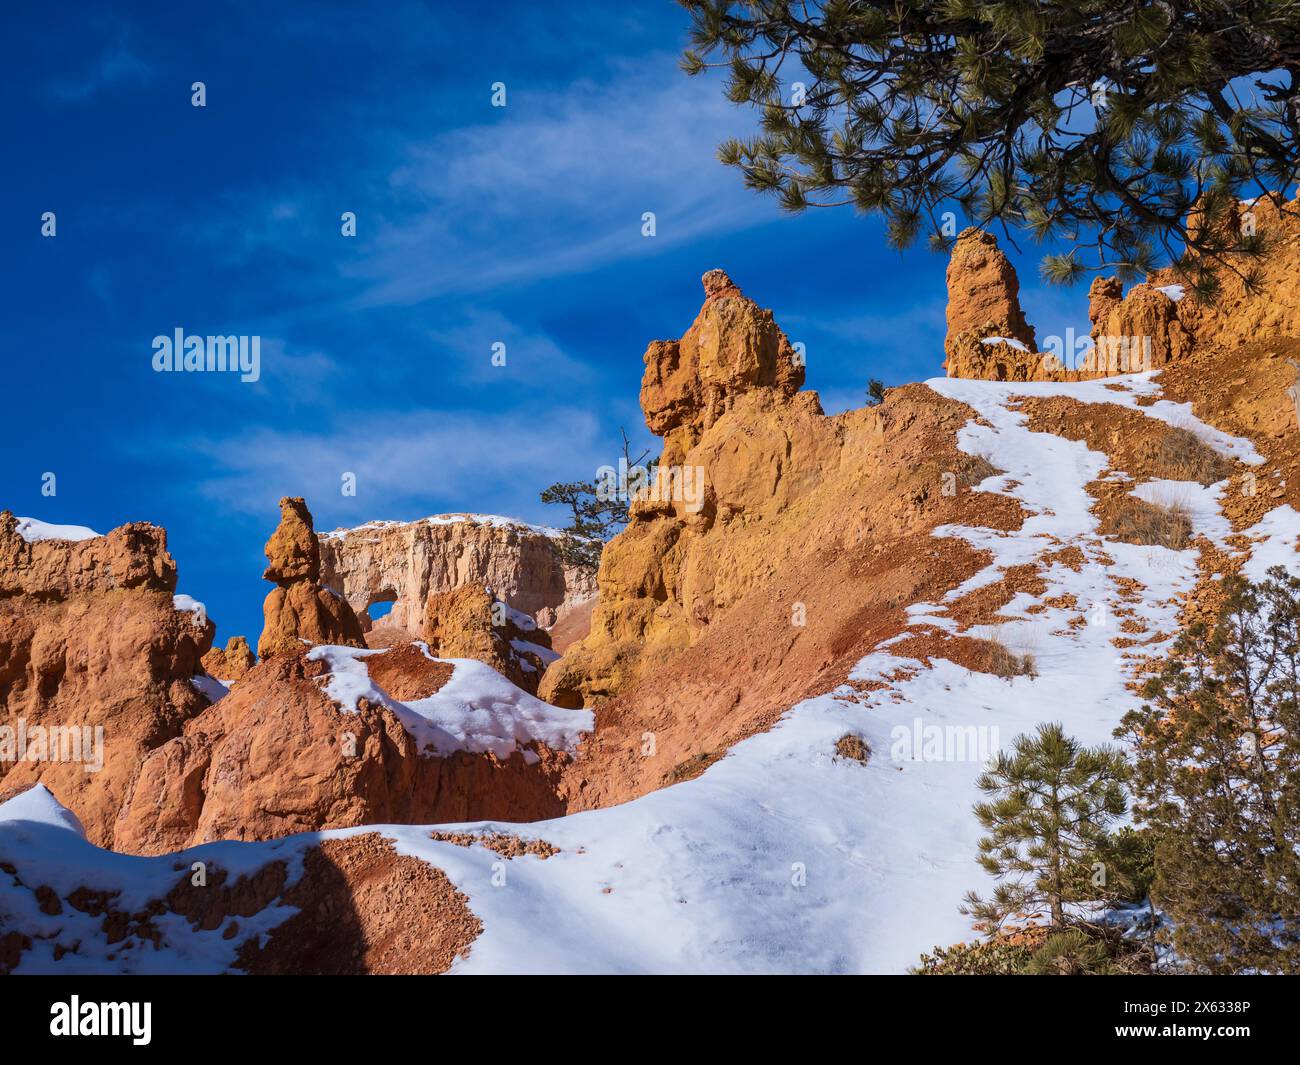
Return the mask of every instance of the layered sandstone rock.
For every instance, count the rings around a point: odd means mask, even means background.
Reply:
[[[1095,278],[1089,292],[1089,314],[1093,346],[1084,352],[1062,352],[1073,365],[1066,366],[1054,351],[1037,352],[1032,328],[1025,324],[1018,300],[1018,282],[1013,265],[998,248],[994,235],[968,229],[959,240],[948,269],[948,335],[945,342],[945,365],[947,376],[998,381],[1073,381],[1155,369],[1187,354],[1194,341],[1178,319],[1179,288],[1163,283],[1136,284],[1125,297],[1118,278]]]
[[[1077,372],[1068,370],[1053,353],[1039,353],[1015,342],[995,336],[983,336],[977,331],[966,331],[949,340],[944,365],[948,376],[970,379],[1005,381],[1040,381],[1073,380],[1078,378]]]
[[[784,456],[795,433],[814,446],[837,450],[835,440],[810,440],[811,424],[824,421],[815,393],[797,393],[805,371],[770,313],[746,298],[721,270],[704,274],[705,300],[696,320],[679,341],[653,341],[645,351],[641,401],[648,427],[665,441],[658,479],[632,503],[629,528],[605,547],[598,577],[599,592],[588,637],[574,645],[543,679],[540,696],[556,704],[574,706],[605,698],[627,687],[640,674],[641,662],[690,646],[692,635],[718,607],[719,580],[727,598],[752,575],[753,563],[735,571],[727,554],[690,550],[719,523],[724,527],[777,514],[810,485],[788,476]],[[694,503],[673,488],[684,485],[687,469],[703,483]],[[714,431],[724,421],[742,432]]]
[[[446,592],[431,593],[426,604],[424,638],[431,654],[443,658],[470,658],[489,665],[524,690],[534,695],[549,663],[556,657],[551,650],[549,636],[526,615],[513,610],[480,585],[471,584]]]
[[[1100,376],[1157,369],[1171,361],[1183,358],[1191,351],[1195,341],[1179,320],[1179,304],[1170,293],[1151,283],[1134,285],[1123,299],[1107,298],[1116,289],[1094,290],[1090,295],[1089,311],[1094,345],[1081,364],[1081,376]]]
[[[145,755],[179,733],[184,723],[210,704],[192,683],[215,628],[198,610],[178,610],[173,600],[177,576],[163,529],[144,523],[130,523],[101,536],[79,540],[46,539],[28,543],[12,513],[0,512],[0,727],[0,799],[40,782],[79,817],[91,842],[110,846],[115,817]],[[19,742],[25,743],[27,760],[14,761]]]
[[[285,497],[280,500],[281,521],[264,548],[269,564],[262,577],[277,584],[264,601],[264,629],[258,644],[258,657],[266,658],[276,654],[294,653],[311,644],[337,644],[349,646],[365,646],[364,633],[360,622],[347,601],[320,583],[321,566],[319,542],[313,530],[311,515],[301,497]]]
[[[1160,269],[1125,293],[1119,278],[1096,278],[1089,291],[1088,312],[1094,345],[1076,365],[1064,366],[1053,352],[1035,353],[1032,330],[1022,331],[1016,273],[991,236],[968,229],[959,240],[948,269],[948,335],[945,345],[945,365],[949,376],[995,380],[1081,380],[1156,369],[1185,360],[1197,352],[1227,352],[1261,338],[1300,336],[1300,198],[1287,204],[1280,195],[1272,194],[1238,204],[1233,229],[1262,237],[1265,251],[1256,258],[1241,257],[1217,270],[1222,290],[1212,303],[1195,300],[1174,268]],[[1258,290],[1249,292],[1240,274],[1257,273]]]
[[[354,708],[337,705],[325,689],[330,665],[301,651],[272,656],[258,664],[230,693],[188,724],[182,733],[146,758],[116,826],[115,850],[153,855],[219,839],[266,840],[305,831],[370,824],[458,822],[485,819],[520,821],[557,816],[565,811],[555,783],[567,756],[534,744],[530,760],[518,751],[506,757],[462,751],[443,757],[418,749],[416,740],[382,699],[360,698]],[[414,643],[366,656],[369,680],[391,700],[425,699],[441,689],[453,672],[450,664],[433,661]]]
[[[1103,277],[1099,276],[1094,278],[1090,286],[1088,316],[1094,330],[1107,322],[1112,311],[1119,306],[1123,298],[1123,282],[1117,277]]]
[[[472,584],[489,587],[509,606],[533,617],[546,629],[595,596],[595,574],[563,564],[552,532],[508,519],[485,515],[451,514],[407,522],[374,522],[357,528],[320,535],[321,583],[345,598],[359,617],[365,618],[371,605],[392,601],[393,608],[383,623],[420,638],[423,632],[425,607],[429,596]]]
[[[946,312],[947,328],[945,355],[949,376],[968,376],[957,371],[973,360],[1002,358],[1013,368],[1008,379],[1025,380],[1023,365],[1031,365],[1036,359],[1019,357],[1034,352],[1036,347],[1034,330],[1027,322],[1019,302],[1019,281],[1014,267],[999,247],[995,235],[969,227],[959,235],[952,252],[947,272],[948,303]],[[979,345],[985,338],[1001,338],[1000,347],[1007,350],[994,353]]]
[[[1225,351],[1264,337],[1300,337],[1300,196],[1288,202],[1279,194],[1270,194],[1237,205],[1237,229],[1252,232],[1263,240],[1263,251],[1257,259],[1243,259],[1237,263],[1243,273],[1254,269],[1258,275],[1258,291],[1248,292],[1242,278],[1231,270],[1219,270],[1221,290],[1213,302],[1199,302],[1190,296],[1176,301],[1176,319],[1195,348]],[[1174,271],[1168,269],[1156,272],[1149,281],[1153,287],[1170,287],[1182,284]]]
[[[661,479],[633,502],[631,523],[604,551],[590,633],[548,669],[539,695],[561,705],[595,705],[598,728],[565,778],[575,808],[621,800],[681,778],[678,768],[716,757],[738,739],[770,726],[783,709],[809,694],[842,682],[853,661],[901,622],[901,607],[976,568],[980,555],[955,541],[935,541],[930,530],[947,520],[1013,528],[1019,508],[1005,498],[968,488],[988,472],[956,449],[956,436],[972,412],[920,385],[892,389],[881,406],[825,417],[814,393],[795,391],[803,368],[772,361],[794,356],[771,316],[715,274],[706,275],[706,301],[683,340],[649,345],[642,391],[648,424],[665,435],[664,462],[700,471],[705,489],[692,500]],[[687,366],[706,380],[690,381]]]
[[[804,366],[768,311],[760,308],[742,294],[722,270],[711,270],[702,277],[707,299],[694,324],[680,340],[651,342],[643,358],[645,366],[641,389],[641,404],[649,430],[664,438],[663,464],[675,466],[710,427],[745,395],[767,395],[773,403],[788,402],[804,382]]]
[[[207,674],[224,682],[239,680],[249,672],[256,663],[256,657],[249,646],[245,637],[240,635],[230,638],[224,649],[215,646],[203,657],[202,664],[204,670]]]

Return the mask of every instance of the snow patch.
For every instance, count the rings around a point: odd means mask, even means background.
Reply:
[[[205,627],[207,619],[207,613],[205,604],[186,594],[174,594],[173,599],[173,608],[179,612],[187,612],[191,614],[194,624],[200,627]]]
[[[1177,403],[1159,398],[1160,387],[1156,379],[1159,370],[1135,374],[1119,375],[1083,382],[993,382],[954,378],[933,378],[924,383],[948,398],[970,403],[969,397],[977,397],[986,404],[991,403],[1000,409],[1012,397],[1066,397],[1085,403],[1108,403],[1134,410],[1171,426],[1188,429],[1218,453],[1251,465],[1262,465],[1265,459],[1248,439],[1232,436],[1205,423],[1194,415],[1191,403]],[[1156,401],[1141,405],[1137,402],[1139,398]],[[1052,434],[1034,434],[1043,438]]]
[[[229,682],[222,681],[205,674],[200,674],[191,678],[191,685],[197,690],[208,698],[214,704],[229,693]]]
[[[49,540],[78,541],[97,538],[103,535],[85,526],[52,524],[28,517],[16,517],[17,531],[25,541],[32,543]]]
[[[1028,347],[1019,339],[996,336],[984,338],[979,342],[983,345],[992,345],[1001,343],[1023,352],[1029,352]]]
[[[526,693],[484,663],[467,659],[441,659],[453,665],[453,675],[438,692],[424,699],[401,702],[391,697],[371,680],[364,659],[383,651],[335,646],[319,646],[309,652],[308,659],[326,661],[331,671],[325,678],[325,692],[347,712],[355,712],[360,697],[389,708],[415,739],[419,749],[445,756],[457,751],[490,752],[502,759],[536,741],[554,750],[574,751],[582,735],[594,729],[594,714],[589,710],[556,708]]]
[[[408,522],[393,520],[375,520],[353,528],[342,527],[321,535],[322,539],[340,540],[356,533],[382,530],[387,528],[425,524],[431,525],[473,524],[491,526],[495,528],[523,530],[552,538],[563,537],[562,531],[549,526],[528,523],[517,519],[499,515],[468,513],[451,513],[431,516]]]
[[[544,664],[548,666],[559,660],[561,655],[548,647],[520,639],[511,640],[512,648],[518,653],[528,653],[537,656]],[[525,661],[520,665],[528,665]]]
[[[494,599],[494,603],[500,603],[505,609],[506,616],[516,627],[525,632],[534,632],[538,627],[533,617],[512,607],[503,601]],[[487,589],[488,593],[494,595],[491,589]]]
[[[1268,569],[1279,565],[1284,567],[1291,576],[1300,577],[1300,556],[1297,552],[1297,544],[1300,539],[1300,514],[1287,504],[1272,509],[1257,523],[1243,533],[1253,543],[1251,557],[1242,567],[1242,574],[1249,580],[1257,583],[1266,579]]]
[[[78,819],[39,784],[0,805],[0,857],[28,875],[25,883],[47,885],[65,899],[80,887],[114,894],[113,908],[138,913],[189,874],[191,862],[200,861],[227,870],[232,882],[242,875],[251,875],[270,861],[284,860],[288,869],[287,888],[301,878],[303,854],[321,838],[311,833],[263,843],[215,842],[159,857],[131,856],[97,848],[87,841]],[[10,877],[0,875],[0,911],[5,912],[6,926],[20,928],[32,938],[32,947],[22,953],[15,974],[89,975],[122,973],[215,974],[230,970],[245,934],[263,935],[296,913],[296,908],[274,903],[252,917],[239,919],[241,936],[223,940],[223,926],[210,931],[196,930],[184,917],[169,913],[154,919],[166,945],[157,950],[152,943],[136,944],[140,949],[124,950],[121,942],[109,944],[103,929],[104,916],[92,916],[65,905],[59,915],[43,914],[31,888],[15,886]],[[54,951],[58,944],[77,946],[55,961]]]

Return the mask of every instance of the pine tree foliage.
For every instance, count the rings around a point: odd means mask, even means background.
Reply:
[[[1000,939],[989,939],[945,947],[936,946],[932,953],[923,953],[917,966],[910,970],[915,975],[993,975],[1000,976],[1021,975],[1033,952],[1027,944]]]
[[[1152,970],[1152,953],[1144,942],[1126,937],[1121,930],[1097,925],[1077,925],[1053,931],[1034,929],[936,948],[930,953],[922,953],[918,965],[909,970],[916,975],[1118,975],[1149,974]]]
[[[604,544],[623,527],[626,521],[626,504],[618,500],[600,499],[595,481],[582,482],[557,482],[543,490],[540,497],[543,503],[567,506],[570,512],[570,519],[557,543],[557,549],[561,559],[566,565],[592,571],[598,568]]]
[[[1261,585],[1253,585],[1238,576],[1225,579],[1225,603],[1213,626],[1194,625],[1180,637],[1160,674],[1149,680],[1143,693],[1150,702],[1125,717],[1121,730],[1133,743],[1135,814],[1156,837],[1153,901],[1168,918],[1161,930],[1177,964],[1198,973],[1300,973],[1300,582],[1276,566]]]
[[[622,469],[628,473],[627,484],[610,484],[611,478],[576,482],[558,482],[541,491],[540,500],[545,504],[567,506],[571,516],[558,542],[558,552],[564,564],[593,572],[598,568],[604,545],[626,526],[629,520],[631,500],[640,484],[649,483],[659,463],[646,448],[633,458],[631,444],[626,432],[622,430]]]
[[[1091,936],[1079,928],[1068,928],[1050,935],[1038,949],[1034,951],[1021,971],[1023,975],[1116,975],[1121,971],[1112,960],[1105,942]]]
[[[1236,226],[1236,203],[1244,196],[1292,187],[1300,167],[1300,0],[726,0],[679,0],[692,16],[692,45],[681,61],[688,74],[723,68],[728,100],[757,110],[757,131],[719,146],[720,160],[740,170],[749,188],[775,195],[786,210],[847,204],[884,217],[890,242],[902,248],[925,234],[936,248],[948,247],[955,232],[942,215],[956,207],[971,224],[1065,242],[1072,250],[1044,258],[1043,273],[1050,281],[1071,282],[1090,269],[1112,269],[1125,279],[1171,262],[1199,298],[1213,298],[1225,268],[1255,284],[1253,265],[1264,240]]]
[[[1095,901],[1105,896],[1104,870],[1097,867],[1109,826],[1127,810],[1124,783],[1128,769],[1121,752],[1108,746],[1084,747],[1066,734],[1059,723],[1041,724],[1034,734],[1018,736],[1011,751],[1001,751],[976,784],[990,798],[973,809],[987,834],[978,842],[981,866],[999,881],[989,899],[969,892],[963,907],[989,935],[998,932],[1008,920],[1046,915],[1053,928],[1067,925],[1067,905]]]

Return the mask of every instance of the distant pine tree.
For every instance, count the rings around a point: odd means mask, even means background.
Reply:
[[[1300,582],[1276,566],[1260,586],[1235,576],[1224,579],[1224,607],[1212,626],[1196,624],[1179,637],[1161,673],[1149,680],[1143,693],[1150,703],[1127,715],[1118,733],[1133,741],[1135,814],[1156,837],[1153,901],[1168,919],[1160,930],[1180,966],[1198,973],[1300,973]]]
[[[604,544],[623,527],[626,520],[626,504],[618,500],[606,500],[599,497],[596,481],[584,482],[558,482],[544,489],[540,495],[541,503],[565,505],[570,509],[570,519],[557,543],[557,551],[562,561],[568,566],[594,571],[598,568]]]
[[[1053,928],[1067,925],[1067,905],[1105,898],[1105,886],[1099,880],[1097,863],[1111,823],[1124,814],[1127,767],[1121,752],[1108,746],[1084,747],[1066,734],[1060,724],[1041,724],[1034,734],[1017,736],[1011,753],[1001,752],[976,784],[991,799],[973,808],[987,835],[979,841],[979,862],[999,882],[988,900],[970,891],[961,910],[973,916],[989,935],[997,933],[1010,918],[1046,913]]]
[[[605,543],[623,529],[628,522],[631,499],[640,485],[649,483],[659,463],[646,448],[636,457],[632,457],[630,440],[622,430],[621,471],[610,466],[601,480],[554,483],[539,494],[542,503],[569,507],[570,518],[558,543],[558,552],[564,564],[593,571],[598,568]],[[619,478],[626,475],[629,483],[619,483]]]

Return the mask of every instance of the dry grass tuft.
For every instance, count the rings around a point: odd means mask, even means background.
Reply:
[[[868,762],[871,752],[869,746],[859,735],[847,733],[838,739],[835,746],[837,757],[853,760],[863,764]]]
[[[694,755],[675,766],[665,777],[665,785],[676,784],[693,779],[699,776],[710,766],[722,757],[725,752],[704,752]]]
[[[1148,502],[1133,496],[1123,496],[1110,511],[1100,531],[1125,542],[1148,546],[1159,546],[1175,550],[1183,550],[1189,545],[1193,530],[1191,519],[1185,507],[1178,503],[1164,505]]]
[[[972,487],[979,484],[986,478],[1000,475],[1006,472],[997,467],[984,455],[977,454],[965,457],[958,470],[959,479],[964,486]]]
[[[1152,463],[1156,469],[1155,476],[1163,479],[1195,481],[1203,485],[1213,484],[1230,476],[1233,471],[1233,463],[1218,453],[1191,430],[1181,427],[1171,427],[1162,435]]]
[[[1022,654],[1016,653],[997,635],[977,641],[983,648],[983,671],[993,674],[1004,679],[1008,679],[1018,676],[1027,676],[1032,678],[1037,676],[1036,663],[1033,655],[1028,653]]]

